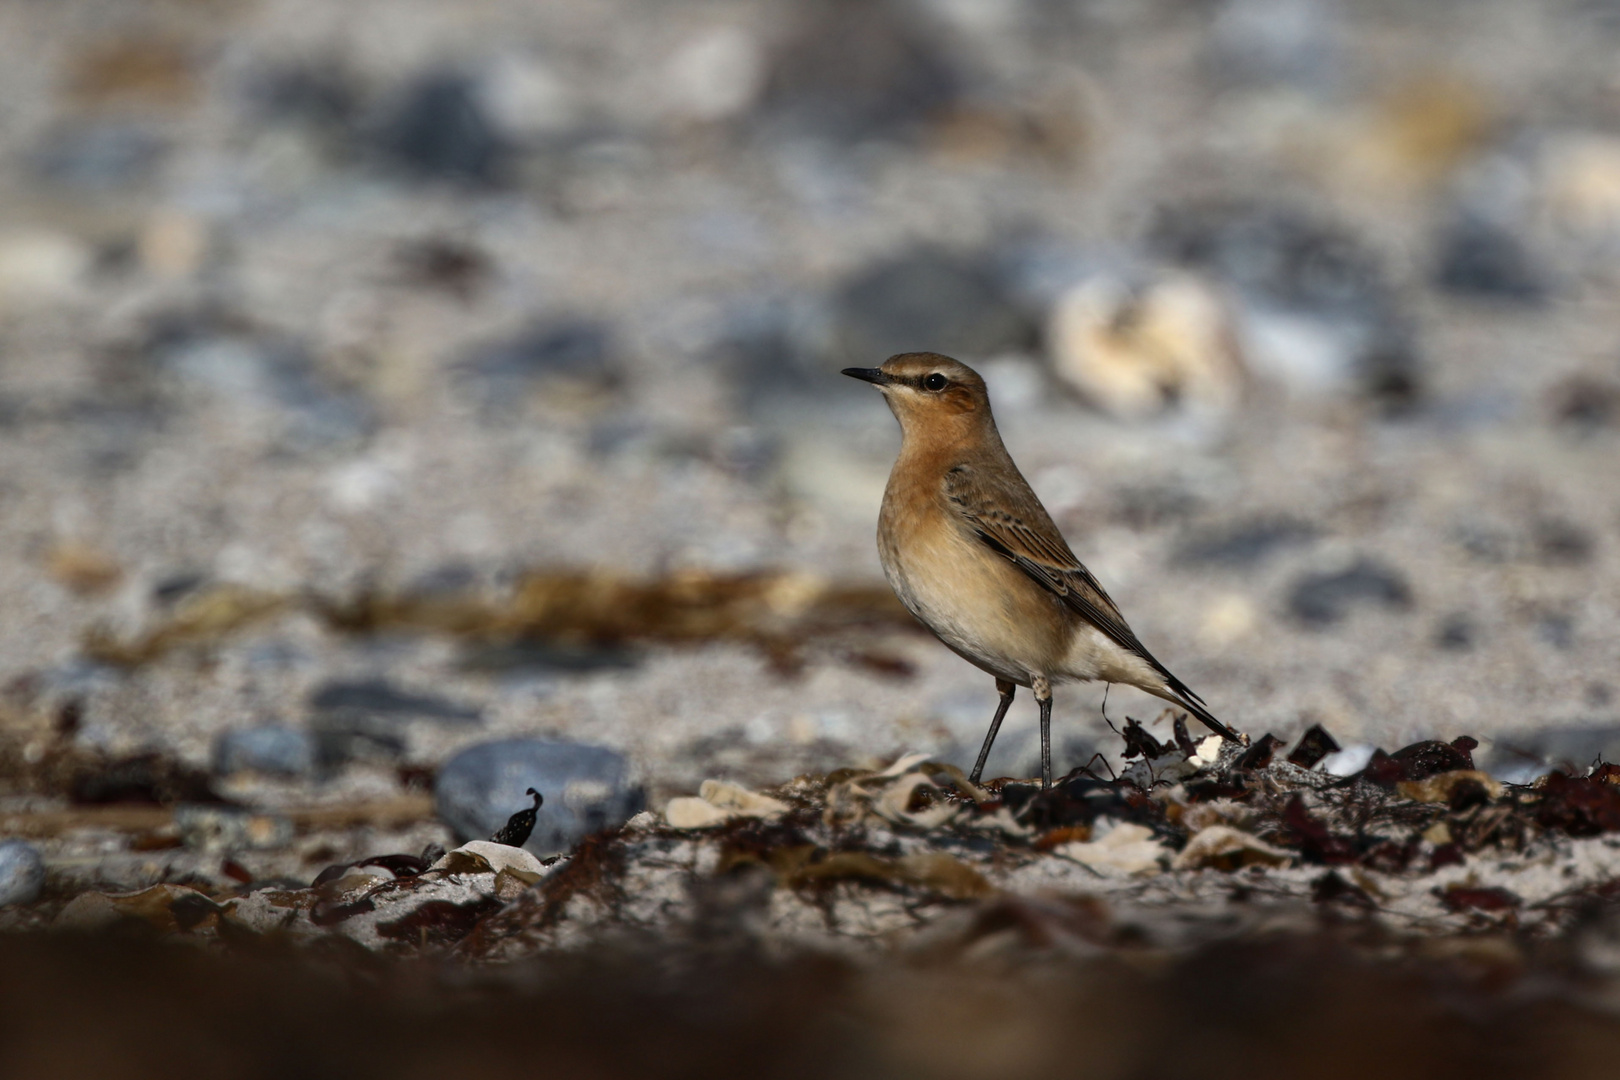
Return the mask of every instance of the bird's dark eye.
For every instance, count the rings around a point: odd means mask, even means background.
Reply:
[[[923,385],[925,389],[935,392],[942,391],[947,386],[948,382],[945,376],[937,372],[927,375],[923,381]]]

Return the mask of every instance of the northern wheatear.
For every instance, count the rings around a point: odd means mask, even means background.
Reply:
[[[886,577],[901,601],[954,652],[996,678],[1001,699],[970,778],[976,784],[1018,685],[1031,688],[1039,706],[1043,789],[1051,785],[1050,719],[1053,682],[1093,680],[1133,685],[1181,707],[1228,740],[1239,737],[1141,644],[1105,591],[1072,551],[1002,444],[982,377],[960,362],[931,352],[891,356],[879,369],[847,368],[842,373],[877,385],[900,424],[903,444],[885,489],[878,529],[879,553]]]

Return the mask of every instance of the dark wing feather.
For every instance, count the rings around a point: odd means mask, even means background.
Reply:
[[[1034,581],[1049,590],[1116,644],[1141,658],[1163,677],[1167,685],[1199,719],[1217,731],[1232,737],[1227,727],[1210,715],[1201,698],[1172,674],[1142,645],[1102,586],[1073,553],[1021,474],[1000,470],[988,472],[959,464],[945,474],[945,494],[950,504],[983,543],[1013,563]],[[1001,508],[1009,506],[1028,508],[1022,519]]]

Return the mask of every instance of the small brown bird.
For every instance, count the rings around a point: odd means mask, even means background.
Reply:
[[[1001,699],[970,777],[976,784],[1018,685],[1031,688],[1039,706],[1043,789],[1051,785],[1050,719],[1053,682],[1098,680],[1133,685],[1179,706],[1228,740],[1239,737],[1141,644],[1101,585],[1076,557],[1007,452],[993,418],[985,384],[978,374],[958,361],[934,353],[906,353],[888,358],[879,369],[846,368],[843,374],[877,385],[900,424],[903,444],[885,490],[878,528],[879,555],[888,581],[905,606],[957,654],[996,678]]]

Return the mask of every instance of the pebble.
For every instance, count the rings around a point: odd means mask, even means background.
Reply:
[[[443,766],[434,785],[438,815],[462,838],[486,838],[506,823],[512,814],[533,801],[525,792],[532,786],[546,798],[525,849],[542,857],[564,852],[590,833],[618,826],[643,808],[643,791],[629,782],[629,764],[623,755],[605,747],[532,738],[514,738],[478,744],[461,751]]]
[[[1038,333],[1032,315],[1011,299],[987,259],[924,244],[864,268],[845,283],[835,303],[837,347],[850,362],[875,363],[882,357],[905,351],[933,351],[970,361],[1009,351],[1030,350]]]
[[[1297,580],[1290,592],[1288,603],[1290,614],[1307,626],[1324,627],[1341,622],[1355,605],[1373,604],[1393,609],[1405,609],[1412,605],[1411,590],[1404,576],[1396,570],[1370,558],[1362,558],[1346,569],[1339,571],[1308,574]]]
[[[179,323],[160,328],[149,346],[163,369],[184,385],[252,419],[269,417],[282,441],[290,449],[320,449],[354,443],[371,430],[375,419],[369,404],[356,393],[340,391],[328,385],[298,342],[216,330],[210,326]]]
[[[406,90],[380,131],[379,146],[386,157],[405,172],[416,177],[487,184],[495,182],[509,150],[472,81],[456,73],[438,72],[423,76]]]
[[[615,361],[611,328],[605,323],[587,319],[565,318],[538,323],[512,338],[480,348],[458,367],[458,374],[471,395],[488,408],[506,411],[519,408],[543,386],[556,390],[559,384],[572,384],[581,396],[596,396],[611,390],[622,378]]]
[[[294,829],[290,820],[274,815],[203,804],[184,804],[176,808],[174,814],[175,822],[186,847],[209,854],[221,854],[246,850],[268,850],[284,847],[292,841]]]
[[[311,721],[318,764],[332,769],[354,760],[392,761],[406,752],[405,727],[418,720],[451,727],[479,725],[483,717],[478,709],[435,696],[404,690],[380,679],[331,682],[317,689],[310,697]]]
[[[1481,754],[1483,768],[1498,780],[1520,784],[1528,783],[1560,766],[1582,772],[1598,761],[1620,761],[1620,723],[1593,723],[1506,732],[1494,737]]]
[[[149,178],[165,155],[167,147],[159,137],[144,128],[126,123],[108,122],[66,127],[51,133],[34,154],[34,165],[43,178],[53,183],[86,191],[104,192],[133,186]]]
[[[723,26],[707,30],[690,39],[671,56],[666,68],[666,84],[669,89],[669,107],[678,113],[699,121],[719,121],[744,113],[752,106],[763,86],[766,69],[766,59],[760,44],[753,36],[738,26]]]
[[[1473,215],[1462,215],[1443,228],[1439,238],[1434,280],[1436,287],[1445,292],[1466,298],[1503,301],[1520,304],[1533,304],[1544,300],[1548,291],[1523,241],[1503,226]]]
[[[801,9],[806,15],[781,41],[767,65],[765,108],[771,123],[794,134],[806,134],[847,143],[906,136],[948,111],[961,100],[964,82],[949,51],[913,5],[890,0],[809,5]]]
[[[42,892],[46,878],[46,868],[42,857],[32,845],[20,840],[0,840],[0,906],[28,904],[36,900]]]
[[[1150,238],[1153,248],[1171,261],[1206,272],[1235,289],[1243,302],[1237,318],[1242,353],[1251,370],[1304,395],[1325,395],[1353,389],[1391,404],[1404,403],[1417,394],[1421,375],[1404,316],[1381,260],[1354,235],[1288,206],[1212,202],[1180,207],[1161,217]]]
[[[315,738],[305,730],[279,726],[266,725],[223,731],[216,739],[213,749],[213,767],[216,773],[227,775],[239,772],[252,772],[293,776],[307,775],[313,771],[316,757]]]
[[[1202,568],[1207,567],[1238,570],[1258,567],[1283,550],[1310,542],[1317,536],[1318,530],[1307,522],[1288,518],[1257,518],[1238,522],[1192,535],[1177,545],[1172,558],[1177,565]]]
[[[1063,294],[1052,310],[1046,337],[1056,373],[1094,405],[1115,416],[1129,419],[1148,416],[1174,406],[1208,412],[1224,412],[1236,405],[1243,386],[1243,362],[1232,345],[1235,334],[1224,305],[1209,284],[1190,274],[1175,274],[1141,285],[1101,274],[1081,282]]]
[[[0,238],[0,303],[34,303],[71,297],[75,293],[90,267],[92,259],[87,247],[70,236],[41,230],[10,233]]]

